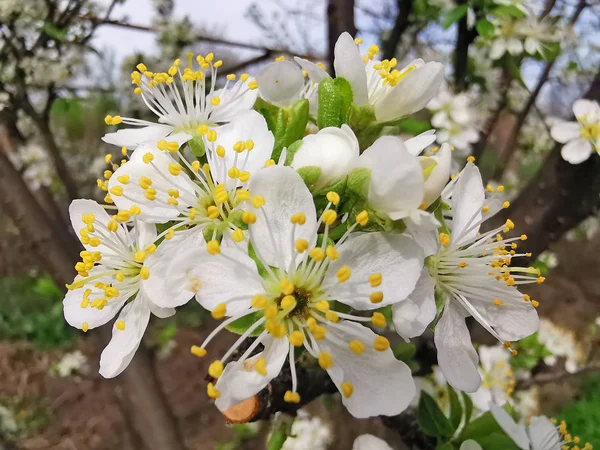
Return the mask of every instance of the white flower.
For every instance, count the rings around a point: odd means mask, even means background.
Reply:
[[[477,368],[478,356],[472,344],[464,318],[472,316],[497,339],[510,349],[509,341],[521,339],[535,332],[538,327],[538,318],[534,306],[538,303],[519,293],[515,286],[530,282],[543,282],[543,277],[536,278],[537,270],[510,266],[511,258],[517,255],[515,242],[527,236],[505,239],[499,233],[507,232],[515,226],[509,219],[503,226],[478,235],[482,222],[509,205],[493,197],[486,200],[479,170],[470,162],[456,180],[447,189],[452,192],[441,195],[449,198],[452,209],[451,233],[412,233],[423,246],[426,256],[426,267],[415,291],[422,293],[411,306],[414,323],[419,322],[424,329],[431,321],[434,304],[434,286],[444,300],[444,308],[435,330],[435,342],[438,352],[438,363],[448,383],[457,389],[467,392],[475,392],[481,384],[481,378]],[[401,336],[410,337],[410,331],[397,322],[396,316],[405,314],[405,301],[393,306],[394,322],[397,331]]]
[[[579,438],[573,438],[567,431],[566,423],[563,420],[557,428],[554,421],[542,416],[531,418],[527,424],[517,424],[509,414],[501,407],[491,403],[490,410],[499,425],[521,450],[558,450],[569,449],[573,445],[579,443]],[[592,450],[591,444],[585,443],[581,450]]]
[[[515,383],[516,383],[512,369],[509,363],[509,354],[503,346],[495,346],[491,347],[482,345],[478,349],[481,366],[479,370],[482,380],[482,384],[477,391],[470,395],[475,407],[480,411],[484,412],[488,410],[490,403],[502,404],[507,402],[514,390]]]
[[[586,353],[582,344],[578,341],[574,332],[568,329],[563,328],[546,319],[542,319],[541,322],[538,336],[539,342],[545,345],[552,355],[544,358],[544,362],[551,367],[557,365],[557,358],[561,357],[565,358],[565,369],[570,373],[574,373],[580,370],[586,362]]]
[[[127,367],[139,345],[152,313],[159,317],[168,317],[176,312],[171,308],[162,308],[153,303],[151,297],[154,293],[146,288],[145,283],[154,267],[150,257],[156,248],[154,244],[156,237],[155,227],[135,220],[133,228],[129,229],[123,224],[137,211],[127,212],[123,211],[111,218],[102,207],[92,200],[76,200],[71,203],[69,210],[72,225],[86,251],[81,252],[82,260],[75,267],[78,273],[63,301],[65,319],[71,325],[84,331],[103,325],[119,314],[118,319],[113,326],[112,339],[101,355],[100,364],[100,374],[108,378],[115,377]]]
[[[359,223],[366,224],[369,216],[365,213],[357,215],[357,221],[335,245],[326,245],[331,226],[337,222],[337,215],[333,207],[339,202],[339,195],[329,195],[330,202],[322,216],[317,218],[312,196],[299,175],[290,167],[273,166],[260,171],[251,180],[249,188],[254,198],[245,213],[248,218],[249,244],[223,240],[220,246],[215,241],[202,248],[191,249],[176,256],[168,269],[165,277],[172,293],[185,292],[190,297],[195,294],[198,301],[216,317],[230,316],[193,352],[201,356],[206,353],[205,346],[231,322],[253,314],[256,320],[220,360],[212,363],[208,373],[219,381],[215,385],[209,384],[208,392],[220,410],[224,410],[256,394],[278,375],[285,361],[289,358],[292,382],[284,400],[291,402],[299,401],[295,362],[295,347],[303,346],[328,373],[342,394],[342,402],[355,417],[398,414],[408,406],[416,390],[407,366],[394,358],[387,340],[359,323],[372,321],[381,326],[386,322],[380,313],[365,318],[330,310],[330,301],[335,300],[361,310],[371,310],[403,300],[413,289],[422,266],[422,252],[409,237],[380,233],[351,233]],[[255,332],[259,335],[238,360],[224,364],[248,336]],[[323,244],[317,245],[317,230],[323,226]],[[250,258],[246,249],[250,244],[259,263]],[[261,343],[265,350],[252,355]]]
[[[318,98],[317,100],[318,84],[322,79],[329,77],[323,69],[315,65],[317,69],[310,72],[314,76],[306,82],[305,77],[305,72],[297,65],[290,61],[282,60],[266,64],[256,75],[256,80],[258,83],[258,92],[261,97],[274,105],[286,108],[292,106],[294,102],[302,98],[308,99],[310,103],[311,113],[316,117]],[[304,60],[312,67],[312,63],[302,59],[297,60],[304,65]]]
[[[359,49],[353,38],[345,31],[339,37],[334,50],[334,66],[336,76],[346,78],[352,87],[354,104],[361,106],[373,105],[377,120],[383,122],[395,120],[421,110],[436,94],[443,80],[443,65],[436,62],[425,63],[422,59],[415,59],[406,67],[401,70],[394,69],[397,64],[396,59],[380,61],[373,58],[379,53],[379,49],[376,45],[371,46],[364,57],[360,55]],[[315,64],[310,70],[310,62],[297,60],[315,82],[321,81],[313,77],[315,73],[322,77]]]
[[[5,433],[9,434],[16,433],[19,428],[16,418],[15,414],[9,409],[1,405],[0,406],[0,430],[3,434]]]
[[[198,128],[204,125],[211,127],[230,122],[240,113],[251,109],[256,100],[258,84],[246,74],[241,75],[239,80],[235,82],[236,76],[232,74],[227,76],[227,81],[223,89],[216,89],[217,72],[223,61],[214,61],[214,53],[204,56],[198,55],[196,59],[198,70],[194,70],[193,53],[188,53],[188,67],[182,69],[180,60],[176,60],[167,72],[150,72],[144,64],[140,63],[131,75],[132,83],[136,85],[134,92],[142,96],[143,101],[152,112],[158,116],[158,123],[132,118],[117,116],[107,116],[105,122],[109,125],[127,124],[133,127],[106,134],[102,139],[107,143],[132,149],[145,142],[154,143],[162,139],[175,140],[174,134],[185,142],[198,134]],[[177,79],[182,83],[178,87]]]
[[[65,377],[75,374],[87,374],[88,370],[87,358],[85,356],[80,350],[76,350],[76,351],[65,354],[57,364],[53,366],[53,369],[58,376]]]
[[[352,450],[393,450],[386,442],[381,439],[369,434],[365,434],[356,438],[353,445]]]
[[[578,164],[588,159],[594,151],[600,154],[600,105],[595,101],[580,99],[573,104],[573,112],[577,120],[576,122],[558,121],[551,127],[551,135],[557,142],[567,144],[562,148],[561,155],[566,161],[572,164]]]
[[[282,450],[305,450],[310,448],[312,450],[326,450],[329,446],[333,437],[331,430],[318,416],[311,417],[305,410],[298,410],[297,416],[292,425],[291,429],[291,433],[283,445]]]

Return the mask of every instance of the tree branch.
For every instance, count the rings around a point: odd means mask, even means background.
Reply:
[[[413,0],[398,0],[398,10],[393,28],[388,39],[383,44],[383,59],[392,59],[395,55],[396,49],[400,41],[403,34],[410,24],[409,17],[412,11],[414,2]]]
[[[475,28],[469,30],[468,25],[468,14],[466,14],[458,21],[456,48],[454,58],[454,70],[455,88],[456,92],[464,91],[467,87],[468,52],[470,46],[477,36],[477,32]],[[461,0],[458,4],[467,4],[466,0]]]
[[[350,35],[355,36],[357,32],[354,20],[354,0],[328,0],[327,10],[328,30],[328,52],[329,70],[333,74],[334,64],[334,48],[338,38],[344,32],[350,33]]]
[[[594,372],[600,372],[600,362],[594,362],[573,373],[563,370],[556,372],[552,372],[540,373],[526,380],[523,380],[517,383],[515,389],[520,390],[527,389],[533,386],[537,386],[539,385],[559,382],[571,378]]]

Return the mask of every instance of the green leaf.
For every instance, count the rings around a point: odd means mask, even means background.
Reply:
[[[492,433],[489,435],[480,437],[476,440],[481,446],[483,450],[519,450],[519,447],[515,444],[513,440],[505,434],[499,433]]]
[[[319,128],[332,127],[339,127],[342,123],[342,110],[344,101],[333,79],[332,78],[328,78],[321,81],[318,88],[318,111],[317,124]]]
[[[206,151],[203,138],[200,136],[196,135],[189,141],[187,143],[190,149],[194,155],[198,158],[200,158],[205,155]]]
[[[458,6],[447,12],[442,22],[442,28],[447,29],[467,14],[468,8],[468,4],[464,4]]]
[[[463,392],[461,392],[462,400],[463,398],[464,409],[465,423],[465,427],[468,425],[471,419],[473,411],[473,402],[470,396]]]
[[[505,66],[509,71],[512,76],[523,86],[527,89],[527,87],[522,77],[521,71],[520,60],[518,60],[513,56],[507,53],[503,56],[502,60]]]
[[[544,44],[544,46],[541,52],[541,56],[544,61],[552,61],[556,59],[561,53],[562,49],[560,42],[549,42]]]
[[[416,346],[411,343],[405,343],[403,342],[392,346],[392,350],[395,357],[400,361],[407,362],[413,358],[416,352]]]
[[[59,28],[54,24],[50,22],[46,22],[43,26],[43,31],[51,38],[60,41],[64,40],[68,31],[68,28]]]
[[[476,29],[480,36],[486,39],[492,39],[495,35],[495,27],[493,23],[486,19],[480,19],[476,24]]]
[[[455,390],[448,384],[448,390],[450,405],[450,421],[453,426],[455,430],[458,429],[462,419],[462,413],[463,413],[461,404],[457,394]]]
[[[321,173],[321,169],[316,166],[306,166],[297,170],[297,172],[301,177],[305,183],[308,188],[312,191],[316,182],[319,178]]]
[[[445,443],[442,443],[437,445],[435,450],[453,450],[456,448],[449,442]]]
[[[440,438],[449,438],[454,434],[455,430],[449,420],[444,414],[434,399],[424,391],[421,391],[417,414],[417,419],[420,429],[426,434]]]
[[[341,117],[342,123],[348,123],[350,115],[350,109],[353,103],[353,93],[352,88],[350,84],[345,78],[341,77],[336,77],[334,80],[334,84],[338,90],[342,101],[341,112]]]
[[[230,331],[239,335],[243,334],[252,325],[257,321],[263,317],[263,311],[257,311],[233,322],[226,326],[226,329]],[[264,331],[264,324],[257,327],[249,336],[255,337],[259,335]]]
[[[525,14],[522,10],[517,7],[513,5],[503,5],[498,7],[491,11],[491,14],[500,17],[505,17],[524,18]]]
[[[368,191],[370,178],[371,174],[371,170],[367,168],[359,168],[352,170],[348,176],[347,187],[347,191],[361,198],[367,198]]]
[[[274,130],[271,130],[275,138],[274,147],[272,154],[272,160],[273,158],[276,162],[285,144],[287,123],[286,117],[286,113],[284,109],[279,109],[275,118],[274,126]]]
[[[277,116],[280,108],[267,102],[259,97],[256,101],[254,105],[254,109],[262,115],[265,119],[267,123],[268,128],[272,133],[275,128],[275,119]]]
[[[417,120],[410,117],[398,121],[398,126],[401,131],[415,136],[424,132],[431,129],[430,122]]]
[[[465,427],[461,433],[460,438],[461,441],[472,439],[478,441],[479,438],[488,436],[493,433],[498,433],[503,434],[502,430],[490,412],[489,411],[472,421]]]
[[[284,141],[284,147],[288,147],[295,142],[302,139],[304,136],[309,117],[309,101],[306,99],[300,99],[293,104],[288,111],[287,124]],[[273,154],[272,158],[277,162],[279,155]]]

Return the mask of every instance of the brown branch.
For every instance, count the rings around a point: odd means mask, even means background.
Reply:
[[[456,92],[464,91],[467,87],[468,50],[478,34],[475,28],[468,30],[468,14],[466,14],[458,21],[456,48],[454,58],[454,72],[455,88]],[[458,4],[467,4],[466,0],[461,0]]]
[[[414,2],[413,0],[398,0],[398,10],[393,28],[388,39],[383,44],[383,58],[390,60],[395,56],[396,49],[404,33],[410,24],[409,17],[412,11]]]
[[[226,72],[231,73],[239,71],[251,65],[259,63],[268,59],[272,57],[271,51],[267,50],[266,52],[258,56],[238,63],[232,66],[226,66],[225,69]]]
[[[589,373],[600,372],[600,362],[594,362],[589,364],[578,371],[571,373],[564,370],[556,372],[542,372],[526,380],[521,381],[516,385],[515,389],[520,390],[527,389],[533,386],[541,385],[551,383],[557,383],[567,379],[577,377]]]
[[[338,38],[344,32],[350,33],[350,35],[355,36],[357,32],[354,19],[354,0],[328,0],[327,7],[328,35],[328,59],[330,72],[333,73],[334,63],[334,48]]]

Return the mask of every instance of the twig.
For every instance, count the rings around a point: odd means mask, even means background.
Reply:
[[[468,25],[468,14],[466,14],[458,21],[456,47],[454,61],[454,68],[455,90],[458,92],[464,91],[467,87],[468,50],[478,34],[475,28],[469,30]],[[461,0],[458,4],[467,4],[466,0]]]
[[[398,0],[398,10],[394,24],[389,37],[383,44],[383,58],[388,60],[393,58],[402,36],[410,24],[409,17],[412,11],[414,2],[413,0]]]
[[[516,388],[522,390],[534,386],[556,382],[559,382],[573,377],[577,377],[587,373],[596,372],[600,372],[600,362],[594,362],[577,371],[572,373],[565,371],[540,373],[526,380],[517,383]]]

